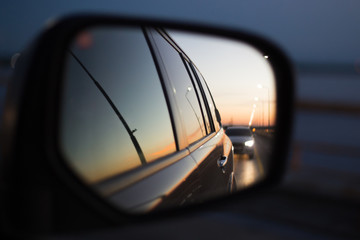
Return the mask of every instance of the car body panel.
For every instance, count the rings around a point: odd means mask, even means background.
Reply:
[[[140,212],[149,211],[161,205],[162,208],[167,207],[181,206],[190,198],[194,189],[197,189],[198,182],[192,174],[196,168],[196,165],[190,154],[180,160],[144,179],[130,186],[119,192],[111,194],[108,198],[111,202],[127,211],[136,212]],[[175,190],[180,187],[182,190],[180,194]]]
[[[197,170],[199,175],[201,176],[200,180],[202,189],[201,193],[204,197],[204,199],[216,197],[229,193],[232,186],[229,186],[229,182],[233,181],[232,180],[233,166],[233,161],[232,144],[230,140],[224,133],[223,128],[215,134],[215,136],[195,150],[191,154],[199,166]],[[218,162],[224,155],[228,160],[223,169],[218,164]]]

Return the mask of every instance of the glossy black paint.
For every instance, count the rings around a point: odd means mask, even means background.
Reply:
[[[208,199],[215,198],[221,196],[228,195],[232,191],[233,183],[229,183],[232,181],[233,165],[233,157],[232,144],[229,138],[224,133],[223,129],[222,129],[214,135],[210,140],[193,151],[192,155],[198,164],[199,166],[197,170],[200,177],[201,185],[201,194],[203,199]],[[221,159],[223,156],[227,158],[227,164],[222,168],[219,167],[217,161]]]

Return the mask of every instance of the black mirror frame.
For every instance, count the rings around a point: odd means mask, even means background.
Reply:
[[[13,201],[18,195],[7,197],[4,201],[12,206],[15,212],[7,212],[6,216],[12,219],[6,224],[10,228],[19,230],[40,232],[67,231],[112,225],[136,222],[179,214],[188,213],[197,209],[215,208],[219,201],[231,202],[236,201],[246,195],[275,184],[281,180],[285,172],[287,158],[291,140],[294,105],[294,77],[291,63],[282,50],[272,43],[258,36],[234,29],[182,22],[88,14],[66,17],[44,31],[28,50],[19,60],[14,77],[9,88],[4,113],[1,138],[2,156],[0,175],[2,182],[10,189],[7,193],[11,194],[11,188],[21,187],[21,183],[26,182],[31,175],[29,171],[38,171],[39,176],[29,182],[29,188],[21,190],[21,197],[36,190],[40,193],[32,197],[32,202],[23,207],[19,207],[20,201]],[[77,32],[86,26],[118,25],[169,28],[176,30],[216,35],[241,41],[253,46],[263,53],[270,56],[269,61],[274,71],[276,82],[277,105],[274,149],[269,168],[269,173],[264,180],[250,188],[228,198],[216,199],[200,205],[196,205],[170,211],[153,212],[146,215],[133,215],[119,211],[92,192],[71,173],[60,157],[57,141],[57,120],[60,94],[58,90],[61,83],[66,46]],[[37,216],[31,216],[31,211],[27,212],[31,204],[46,203],[46,199],[41,195],[46,193],[50,196],[57,195],[63,195],[52,204],[59,209],[56,216],[45,212]],[[83,215],[84,223],[70,221],[69,225],[55,226],[59,222],[67,217],[60,212],[66,208],[60,203],[74,198],[74,205],[69,209],[76,209],[79,205],[83,205],[83,209],[77,210],[72,214]],[[26,211],[28,222],[19,223],[14,214],[21,214]],[[30,164],[27,157],[33,160],[36,155],[36,161]],[[45,223],[47,218],[51,218],[51,223]],[[47,179],[48,183],[42,183]]]

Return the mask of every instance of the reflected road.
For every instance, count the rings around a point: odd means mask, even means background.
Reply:
[[[265,173],[268,166],[268,158],[271,151],[271,138],[262,135],[254,134],[255,142],[255,151],[254,158],[251,160],[247,154],[234,154],[234,170],[237,187],[238,191],[239,190],[252,185],[257,182],[263,178]]]

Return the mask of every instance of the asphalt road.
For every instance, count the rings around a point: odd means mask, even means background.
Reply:
[[[255,140],[255,151],[254,158],[251,160],[247,154],[234,154],[234,170],[237,187],[239,190],[247,187],[255,183],[263,178],[266,173],[266,171],[268,164],[268,158],[272,150],[270,138],[255,134],[254,136]]]

